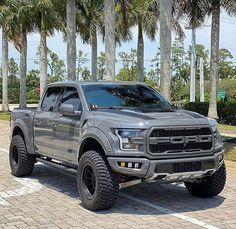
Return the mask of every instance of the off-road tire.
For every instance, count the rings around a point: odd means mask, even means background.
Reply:
[[[89,151],[84,153],[79,162],[79,165],[77,171],[77,183],[79,195],[83,205],[87,209],[92,211],[103,210],[111,208],[116,202],[118,197],[119,187],[118,179],[116,175],[110,168],[108,164],[98,152],[94,151]],[[85,176],[85,170],[88,169],[93,170],[94,176],[93,175],[95,181],[94,184],[96,184],[94,189],[94,193],[92,195],[89,191],[89,189],[86,185]]]
[[[9,160],[10,164],[11,172],[13,175],[18,177],[27,176],[31,175],[33,171],[35,162],[36,162],[35,157],[34,155],[30,155],[27,151],[25,143],[22,137],[23,136],[17,135],[13,137],[10,145]]]
[[[224,188],[226,181],[226,168],[224,163],[220,168],[220,169],[210,176],[208,176],[202,179],[202,181],[198,183],[196,181],[195,183],[185,182],[185,185],[187,189],[192,195],[203,198],[208,198],[213,197],[221,193],[221,192]]]

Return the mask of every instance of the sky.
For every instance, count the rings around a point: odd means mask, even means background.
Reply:
[[[234,58],[233,62],[236,64],[236,18],[231,18],[223,12],[221,14],[220,44],[220,48],[225,48],[229,50],[232,54]],[[58,54],[60,58],[66,62],[66,44],[63,40],[62,34],[56,32],[53,37],[49,37],[47,41],[48,47],[50,49],[54,52]],[[36,32],[32,34],[28,35],[28,70],[35,69],[39,67],[33,62],[37,59],[36,54],[39,44],[39,36]],[[209,17],[202,28],[197,29],[196,34],[196,40],[198,44],[203,44],[206,48],[206,49],[210,50],[211,29],[210,25],[212,20]],[[159,33],[158,33],[154,42],[152,42],[145,37],[145,68],[148,69],[150,68],[150,60],[154,58],[158,50],[159,44]],[[116,49],[117,54],[122,51],[128,52],[132,48],[137,49],[137,36],[138,32],[136,27],[132,29],[133,36],[133,40],[127,43],[122,43],[122,45]],[[83,43],[79,37],[77,37],[77,50],[79,49],[88,54],[88,59],[90,59],[91,51],[90,46]],[[19,64],[20,55],[15,49],[12,44],[10,44],[9,51],[9,58],[13,57]],[[191,31],[184,29],[186,37],[184,41],[184,44],[186,48],[191,44]],[[106,50],[103,43],[100,38],[98,45],[98,52]],[[121,63],[117,63],[116,72],[118,72],[121,66]],[[181,22],[182,27],[186,26],[186,22]],[[90,67],[91,63],[89,60],[86,66]],[[174,39],[176,35],[173,33],[172,39]],[[0,58],[2,55],[2,50],[0,50]],[[2,39],[0,34],[0,36],[0,42]]]

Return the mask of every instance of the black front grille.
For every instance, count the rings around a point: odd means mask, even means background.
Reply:
[[[181,129],[154,129],[151,134],[150,137],[165,137],[182,136],[188,136],[205,135],[211,135],[212,133],[210,129],[211,128],[203,127],[205,128],[193,129],[189,129],[185,128]]]
[[[188,128],[170,129],[171,128],[165,129],[154,129],[149,136],[149,151],[154,154],[158,154],[167,153],[169,154],[187,152],[208,151],[212,149],[212,133],[210,128],[206,127],[202,127],[202,128],[193,129]],[[174,139],[171,137],[176,137],[181,139],[182,138],[188,137],[191,136],[196,137],[200,136],[204,138],[203,136],[209,137],[210,135],[210,141],[202,142],[204,141],[186,141],[184,140],[180,142],[171,142],[171,138]],[[158,141],[162,138],[166,140],[164,142]]]
[[[195,171],[200,171],[201,169],[201,162],[197,161],[198,162],[189,162],[177,163],[173,164],[173,169],[174,173],[188,172]]]

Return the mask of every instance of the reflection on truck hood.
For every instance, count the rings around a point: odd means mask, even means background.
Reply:
[[[178,126],[178,125],[182,126],[187,125],[209,125],[209,121],[206,117],[194,112],[183,110],[178,109],[170,112],[155,112],[145,113],[138,111],[133,110],[129,110],[123,109],[125,110],[111,110],[95,111],[94,115],[96,118],[100,118],[105,119],[112,122],[119,123],[122,128],[149,128],[153,126],[165,126],[174,125]]]

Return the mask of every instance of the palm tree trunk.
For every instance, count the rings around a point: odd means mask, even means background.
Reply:
[[[47,83],[47,37],[46,32],[42,31],[40,34],[40,67],[40,95],[41,97],[43,93]]]
[[[212,21],[211,42],[211,54],[210,73],[210,77],[211,85],[209,107],[208,116],[213,118],[218,119],[217,106],[217,94],[218,74],[219,53],[219,47],[220,27],[220,4],[217,3],[212,5]]]
[[[105,52],[106,70],[106,80],[115,80],[115,63],[116,55],[115,32],[115,0],[106,0],[104,1],[105,7],[105,12],[104,10],[105,20]]]
[[[95,28],[95,33],[92,35],[91,40],[92,57],[92,80],[96,80],[97,78],[97,32]]]
[[[20,62],[20,103],[19,107],[21,108],[25,108],[26,106],[26,83],[27,65],[27,36],[26,32],[22,32],[21,37],[21,45]]]
[[[76,13],[76,9],[75,0],[66,0],[66,4],[67,20],[67,72],[68,80],[75,80],[76,76],[76,19],[75,15]]]
[[[139,18],[138,25],[138,39],[137,56],[137,73],[138,81],[144,82],[144,42],[143,35],[142,20],[143,19]]]
[[[161,91],[164,96],[168,99],[170,100],[170,96],[171,78],[171,21],[172,1],[170,0],[160,0],[160,45],[161,65],[160,69],[161,79]]]
[[[9,111],[8,96],[8,40],[4,33],[4,29],[2,27],[2,77],[3,81],[2,88],[2,110],[5,111]]]

